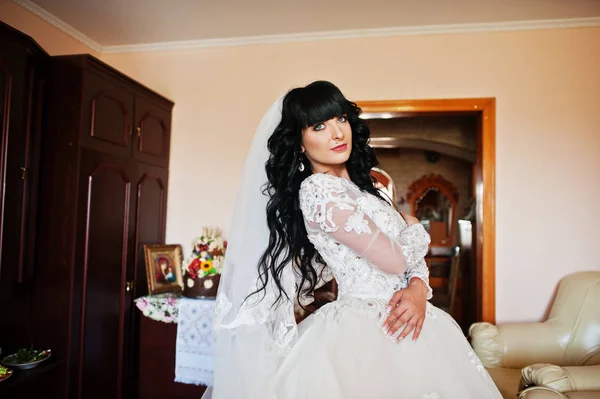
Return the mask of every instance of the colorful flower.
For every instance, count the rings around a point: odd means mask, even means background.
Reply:
[[[212,264],[212,260],[206,260],[201,264],[201,268],[205,273],[213,268]]]
[[[227,242],[221,237],[218,229],[212,228],[204,228],[203,234],[192,242],[192,250],[189,257],[185,259],[182,266],[183,270],[183,275],[188,277],[194,279],[211,275],[216,275],[220,274],[227,245]]]

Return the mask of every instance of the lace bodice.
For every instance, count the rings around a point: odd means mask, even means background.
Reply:
[[[407,287],[409,280],[413,277],[421,278],[429,288],[428,279],[429,273],[424,260],[430,241],[429,235],[420,224],[409,226],[398,212],[384,201],[371,194],[362,191],[352,182],[344,178],[321,174],[313,174],[302,182],[300,190],[300,206],[302,210],[309,239],[327,264],[320,274],[323,282],[330,281],[332,273],[338,284],[338,299],[359,298],[389,299],[395,291]],[[431,299],[431,287],[427,297]]]

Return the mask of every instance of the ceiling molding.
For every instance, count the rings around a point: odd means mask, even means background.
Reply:
[[[103,50],[103,46],[99,43],[90,38],[62,20],[30,1],[26,0],[12,0],[17,4],[21,6],[67,34],[95,51],[101,53]]]
[[[460,33],[527,30],[590,27],[600,26],[600,17],[588,18],[522,21],[510,22],[462,24],[450,25],[439,25],[353,30],[272,35],[217,39],[210,39],[164,42],[130,45],[120,45],[104,46],[104,53],[146,52],[172,50],[182,50],[262,44],[348,39],[414,35]]]
[[[18,4],[92,49],[100,53],[118,53],[181,50],[277,43],[317,41],[415,35],[461,33],[550,29],[592,27],[600,26],[600,17],[503,22],[436,25],[349,30],[288,34],[254,36],[233,38],[189,40],[125,45],[114,45],[104,46],[97,42],[39,6],[28,0],[12,0]]]

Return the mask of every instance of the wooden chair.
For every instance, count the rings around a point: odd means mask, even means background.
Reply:
[[[455,309],[457,300],[458,282],[461,272],[460,251],[460,247],[456,246],[453,249],[453,254],[448,281],[447,290],[438,294],[434,291],[433,304],[452,315]]]
[[[334,301],[337,297],[338,288],[337,287],[337,283],[335,279],[333,279],[321,287],[315,290],[314,295],[314,300],[315,301],[303,308],[297,302],[294,309],[296,322],[299,323],[311,314],[322,306],[330,302]]]

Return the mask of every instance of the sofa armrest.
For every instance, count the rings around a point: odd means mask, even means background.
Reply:
[[[582,391],[600,391],[600,365],[586,366],[576,366],[562,367],[550,364],[534,364],[522,369],[521,388],[532,386],[545,387],[563,393]]]
[[[560,364],[564,357],[564,349],[560,347],[558,334],[553,330],[551,325],[544,323],[520,323],[497,325],[483,322],[474,324],[469,328],[469,333],[474,350],[483,363],[487,367],[522,368],[533,363],[547,363]]]
[[[525,390],[519,393],[518,399],[569,399],[561,393],[554,390],[542,387],[536,387],[532,387]]]

